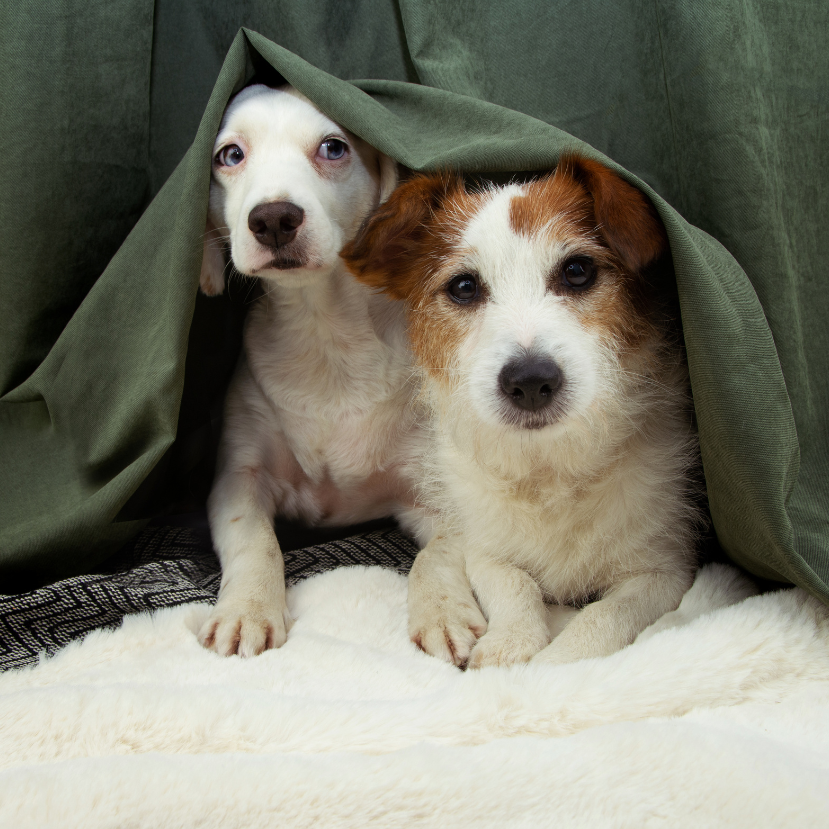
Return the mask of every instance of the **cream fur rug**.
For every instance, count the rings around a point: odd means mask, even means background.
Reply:
[[[464,673],[417,651],[406,636],[406,579],[380,568],[348,568],[323,574],[291,588],[289,603],[296,622],[285,647],[251,660],[223,659],[200,648],[194,634],[207,612],[206,605],[190,605],[127,618],[117,631],[98,631],[35,667],[0,676],[0,827],[421,827],[829,827],[829,618],[824,607],[797,589],[753,597],[749,584],[730,567],[705,568],[678,611],[663,618],[627,649],[611,657],[558,667],[529,666]]]

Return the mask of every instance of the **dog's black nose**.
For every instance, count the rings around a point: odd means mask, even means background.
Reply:
[[[295,238],[297,231],[304,219],[304,209],[288,201],[277,201],[279,202],[264,203],[257,206],[250,212],[248,221],[249,229],[260,243],[269,247],[278,248],[287,244]]]
[[[543,409],[549,405],[562,385],[562,374],[557,364],[550,359],[528,356],[510,362],[504,366],[499,375],[499,383],[502,391],[508,400],[518,408],[533,412]]]

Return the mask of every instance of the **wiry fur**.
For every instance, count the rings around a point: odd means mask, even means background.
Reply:
[[[474,667],[538,658],[558,662],[608,654],[626,645],[659,616],[675,608],[692,581],[695,511],[691,473],[697,455],[684,363],[642,273],[667,248],[663,228],[646,198],[607,169],[586,159],[568,158],[549,176],[527,184],[467,192],[459,176],[429,175],[403,184],[346,251],[346,259],[361,279],[408,303],[410,336],[432,416],[422,499],[441,515],[439,532],[419,555],[410,578],[410,633],[426,651]],[[560,367],[564,381],[551,406],[532,413],[518,409],[500,392],[498,373],[512,359],[528,354],[549,358]],[[561,268],[574,256],[589,257],[596,267],[596,282],[582,292],[562,283]],[[544,602],[585,607],[551,643]],[[467,305],[455,303],[446,291],[453,276],[472,273],[479,280],[480,298]]]
[[[244,353],[228,393],[217,473],[208,504],[212,537],[222,564],[222,584],[217,604],[198,635],[202,644],[223,654],[252,655],[284,643],[291,621],[286,608],[282,555],[272,526],[275,514],[313,524],[345,525],[394,514],[415,533],[421,528],[414,504],[409,465],[420,436],[411,403],[411,369],[402,308],[353,280],[338,254],[366,216],[396,186],[396,164],[332,122],[294,90],[256,86],[243,90],[229,105],[216,141],[214,156],[233,144],[244,152],[244,162],[230,166],[215,162],[201,283],[205,293],[220,293],[224,286],[225,258],[214,244],[216,235],[227,240],[235,270],[260,279],[264,294],[249,311],[244,336]],[[249,224],[256,207],[286,202],[305,212],[294,239],[279,248],[260,243]],[[346,143],[349,153],[334,162],[321,155],[322,144],[331,137]]]

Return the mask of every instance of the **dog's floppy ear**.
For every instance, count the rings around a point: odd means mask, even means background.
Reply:
[[[226,266],[223,239],[222,235],[208,215],[203,246],[203,256],[200,277],[200,286],[203,293],[209,296],[222,295],[225,285],[225,272]]]
[[[420,260],[422,243],[428,240],[430,224],[433,216],[447,199],[463,188],[463,179],[455,173],[434,173],[416,175],[396,188],[385,202],[367,219],[354,239],[346,245],[341,254],[350,269],[360,281],[372,287],[380,288],[394,298],[402,299],[410,294],[412,266]]]
[[[556,172],[569,176],[581,184],[592,196],[594,207],[594,215],[597,227],[607,243],[628,270],[637,273],[660,257],[669,248],[664,227],[653,206],[644,194],[600,163],[577,155],[569,155],[561,158]]]
[[[379,152],[380,181],[379,188],[379,203],[382,204],[387,200],[398,184],[399,176],[399,172],[398,163],[390,157]]]

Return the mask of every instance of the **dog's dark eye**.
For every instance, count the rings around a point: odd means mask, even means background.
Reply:
[[[472,302],[479,297],[479,287],[477,277],[473,274],[465,273],[456,276],[447,284],[446,289],[452,299],[461,304],[467,304]]]
[[[232,144],[223,148],[216,154],[215,159],[216,163],[220,165],[229,167],[236,166],[244,160],[245,154],[238,145]]]
[[[563,284],[571,288],[580,289],[584,289],[590,286],[595,279],[596,271],[595,264],[588,258],[582,257],[567,260],[562,267],[561,273],[561,277]]]
[[[348,148],[347,144],[340,139],[332,138],[328,138],[322,142],[318,151],[318,155],[327,160],[338,160],[342,158],[346,155]]]

